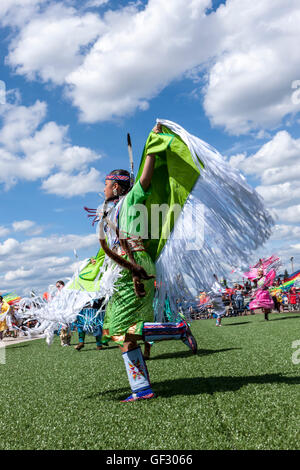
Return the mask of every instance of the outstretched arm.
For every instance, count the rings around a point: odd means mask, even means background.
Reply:
[[[154,170],[155,162],[155,154],[148,154],[146,157],[144,166],[142,174],[140,178],[140,183],[144,191],[146,191],[149,187],[150,186]],[[153,132],[158,133],[162,132],[161,131],[161,124],[158,124],[154,127]]]

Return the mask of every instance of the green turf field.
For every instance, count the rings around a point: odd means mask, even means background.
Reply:
[[[211,449],[299,449],[300,365],[292,363],[292,343],[300,339],[300,313],[271,314],[267,323],[261,315],[223,319],[222,328],[216,328],[214,320],[195,321],[192,326],[199,348],[198,354],[194,357],[181,341],[165,341],[154,345],[148,366],[153,388],[157,394],[157,399],[126,404],[118,402],[129,394],[128,381],[120,352],[114,345],[103,351],[96,351],[93,337],[87,337],[87,345],[80,353],[69,347],[61,347],[57,338],[50,349],[43,339],[14,345],[6,347],[6,365],[0,365],[0,449],[105,449],[110,450],[127,449],[176,450]],[[72,343],[76,344],[78,336],[75,332]]]

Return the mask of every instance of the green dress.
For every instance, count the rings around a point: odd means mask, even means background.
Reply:
[[[154,278],[143,282],[145,287],[146,295],[141,298],[136,296],[131,272],[125,269],[121,271],[121,276],[115,284],[116,291],[110,299],[107,306],[105,316],[103,327],[103,340],[107,339],[111,339],[119,345],[123,345],[126,333],[140,335],[142,335],[143,322],[152,322],[153,320]],[[155,265],[150,256],[145,250],[141,238],[135,235],[136,231],[133,230],[134,222],[136,218],[136,214],[131,214],[130,209],[138,204],[142,204],[151,193],[144,191],[139,180],[125,197],[120,210],[119,219],[119,228],[120,232],[125,233],[128,240],[133,242],[137,251],[133,252],[136,263],[142,266],[148,274],[155,275]],[[124,255],[124,259],[128,259],[128,255]],[[131,238],[132,232],[134,234]]]
[[[141,251],[134,251],[134,257],[137,263],[143,266],[147,273],[155,275],[155,263],[164,247],[169,235],[169,231],[173,229],[175,221],[172,215],[172,205],[177,204],[183,207],[189,194],[199,175],[199,171],[192,159],[190,152],[179,136],[163,127],[163,132],[159,134],[151,132],[146,142],[137,177],[137,182],[131,190],[124,198],[119,214],[119,228],[121,233],[125,233],[130,240],[131,234],[135,232],[137,216],[131,213],[132,207],[143,204],[147,211],[147,229],[138,242],[143,245]],[[153,322],[154,313],[153,302],[155,289],[153,280],[143,281],[147,295],[141,299],[136,296],[131,273],[125,269],[121,271],[121,276],[114,284],[115,290],[107,305],[103,328],[103,339],[111,339],[121,346],[124,341],[126,333],[141,335],[144,322]],[[105,254],[101,247],[95,259],[96,264],[88,263],[80,273],[78,278],[74,280],[70,286],[71,289],[86,290],[92,292],[98,291],[101,298],[101,277],[99,273],[101,267],[105,265]],[[145,192],[140,184],[139,179],[142,173],[147,154],[155,154],[155,166],[150,191]],[[153,206],[158,204],[167,204],[170,209],[167,214],[164,222],[159,222],[158,237],[151,237],[151,210]]]

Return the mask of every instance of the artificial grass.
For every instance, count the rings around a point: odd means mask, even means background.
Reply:
[[[199,352],[194,357],[181,341],[164,341],[153,346],[148,367],[153,388],[157,394],[157,399],[132,403],[120,403],[130,392],[126,373],[119,349],[112,345],[107,350],[97,351],[94,337],[88,336],[85,348],[79,352],[67,347],[62,348],[57,338],[50,349],[42,339],[6,347],[6,365],[0,365],[0,449],[65,449],[148,450],[243,449],[299,449],[299,404],[300,364],[296,365],[292,363],[292,342],[300,339],[300,313],[271,314],[269,323],[260,315],[222,319],[222,328],[216,328],[214,320],[193,321],[192,328],[198,342]],[[76,344],[77,336],[75,332],[72,343]]]

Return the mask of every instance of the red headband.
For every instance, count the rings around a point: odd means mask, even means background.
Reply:
[[[129,181],[130,179],[130,177],[125,175],[118,175],[111,174],[107,175],[105,179],[107,180],[124,181]]]

